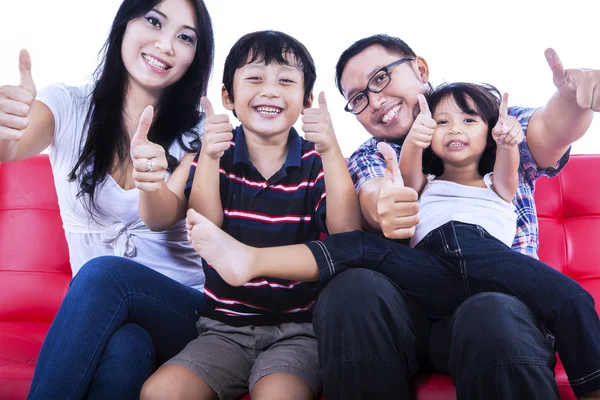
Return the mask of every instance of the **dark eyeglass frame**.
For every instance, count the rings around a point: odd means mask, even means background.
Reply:
[[[365,89],[353,95],[348,101],[344,109],[347,112],[357,115],[364,111],[370,103],[368,92],[379,93],[387,87],[391,81],[391,70],[397,66],[408,61],[413,61],[416,57],[406,57],[398,60],[383,67],[375,72],[370,78]],[[370,87],[374,78],[378,76],[383,71],[389,78],[386,84],[381,88],[377,90],[370,89]],[[353,110],[350,105],[354,98],[362,94],[364,94],[367,100],[365,106],[359,110]]]

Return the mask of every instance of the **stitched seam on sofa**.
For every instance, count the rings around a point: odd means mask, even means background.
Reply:
[[[386,368],[401,371],[405,371],[405,366],[401,364],[397,364],[383,361],[369,357],[367,357],[360,355],[346,355],[342,357],[342,358],[328,364],[327,367],[321,366],[322,370],[322,374],[326,374],[343,364],[354,362],[359,362],[364,364],[368,364]]]
[[[520,357],[513,357],[494,361],[480,368],[468,375],[459,382],[459,384],[463,384],[474,377],[490,369],[500,366],[512,364],[528,365],[532,365],[548,367],[548,361],[543,359],[538,358]]]
[[[588,382],[600,376],[600,370],[596,370],[596,371],[581,378],[572,380],[569,380],[569,383],[573,386],[583,384]]]

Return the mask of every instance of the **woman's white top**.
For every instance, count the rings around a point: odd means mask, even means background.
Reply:
[[[506,202],[496,193],[492,190],[491,173],[484,176],[485,188],[469,186],[442,180],[435,180],[430,176],[427,183],[422,192],[418,202],[420,207],[418,216],[420,221],[416,228],[415,235],[411,238],[410,246],[414,247],[430,232],[452,220],[481,226],[491,235],[511,247],[516,233],[516,225],[517,217],[515,207],[512,202]]]
[[[153,232],[146,227],[139,216],[138,207],[139,192],[137,188],[126,190],[122,189],[109,174],[105,182],[97,191],[96,198],[98,210],[93,210],[94,214],[93,219],[85,205],[88,200],[87,196],[76,198],[79,190],[77,181],[71,182],[67,178],[75,164],[87,137],[87,130],[83,132],[86,116],[89,108],[92,86],[74,87],[58,84],[49,87],[38,93],[37,99],[47,105],[53,113],[55,124],[55,130],[49,153],[63,225],[69,250],[73,276],[90,259],[105,255],[113,255],[128,258],[155,270],[185,285],[202,290],[205,282],[200,256],[194,251],[186,237],[185,221],[181,220],[168,230],[161,232]],[[179,160],[183,157],[184,151],[176,141],[170,149],[170,153]]]

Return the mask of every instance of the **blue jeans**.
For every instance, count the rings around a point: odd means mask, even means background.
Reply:
[[[414,250],[375,235],[359,232],[331,236],[321,243],[308,244],[319,265],[321,279],[324,283],[332,276],[349,268],[362,267],[376,270],[389,277],[428,319],[435,322],[451,317],[460,305],[476,293],[497,292],[515,296],[533,311],[534,316],[556,336],[556,348],[560,355],[575,394],[580,395],[600,388],[600,343],[596,340],[600,335],[600,321],[595,310],[593,298],[574,280],[535,259],[523,255],[510,249],[478,226],[452,221],[428,234]],[[515,338],[519,338],[520,332],[514,331]]]
[[[138,398],[142,385],[155,368],[176,354],[198,335],[195,324],[205,306],[203,293],[179,283],[149,268],[125,258],[107,256],[94,259],[85,264],[72,281],[69,289],[44,341],[37,363],[28,399],[60,400],[79,399]]]

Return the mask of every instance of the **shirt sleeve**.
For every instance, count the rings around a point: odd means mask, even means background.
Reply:
[[[56,147],[61,143],[65,141],[65,136],[71,136],[67,139],[70,141],[74,135],[71,134],[69,127],[74,125],[72,122],[73,118],[84,118],[84,115],[75,115],[81,112],[76,109],[77,105],[74,98],[78,94],[74,92],[78,89],[62,84],[54,84],[39,91],[36,97],[37,100],[45,104],[50,110],[54,118],[54,133],[51,146]]]
[[[364,183],[374,178],[385,176],[385,169],[386,167],[385,160],[377,150],[375,146],[374,148],[363,149],[356,152],[347,160],[347,165],[356,190],[358,192]]]
[[[318,225],[320,230],[324,233],[328,233],[326,222],[326,192],[324,174],[323,170],[321,166],[315,180],[315,184],[312,192],[313,204],[315,204],[314,215],[315,220]]]
[[[533,187],[534,182],[541,176],[552,177],[556,176],[568,162],[570,154],[570,147],[555,164],[547,168],[539,168],[532,155],[527,143],[527,130],[530,117],[539,109],[535,108],[509,107],[509,115],[514,116],[522,126],[524,134],[524,140],[519,144],[520,158],[520,165],[519,169],[520,177],[524,182]]]

